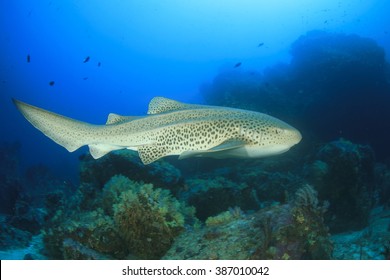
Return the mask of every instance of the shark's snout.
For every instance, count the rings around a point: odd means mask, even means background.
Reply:
[[[294,129],[292,138],[293,142],[293,145],[295,145],[299,143],[302,139],[302,135],[301,134],[298,130]]]

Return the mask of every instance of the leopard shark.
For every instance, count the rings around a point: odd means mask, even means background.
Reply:
[[[14,99],[13,102],[21,113],[31,124],[45,135],[61,146],[72,152],[83,146],[88,145],[90,153],[94,159],[100,158],[112,151],[122,149],[137,151],[141,160],[145,165],[167,156],[178,155],[180,159],[193,157],[228,158],[260,158],[284,153],[301,141],[302,137],[300,132],[288,124],[272,116],[258,112],[226,107],[188,104],[162,97],[154,97],[149,104],[147,115],[143,116],[122,116],[114,113],[109,114],[106,124],[98,125],[80,121],[45,110]]]

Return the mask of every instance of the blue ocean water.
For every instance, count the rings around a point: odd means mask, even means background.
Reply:
[[[125,1],[121,0],[103,1],[16,0],[0,2],[0,132],[0,143],[4,143],[4,150],[17,150],[17,163],[20,174],[31,174],[31,167],[46,166],[54,177],[75,186],[79,184],[79,159],[88,151],[85,147],[71,154],[46,137],[30,125],[17,110],[10,99],[15,98],[39,107],[80,120],[97,124],[105,123],[108,113],[127,115],[145,115],[150,100],[157,95],[185,102],[230,106],[265,112],[289,122],[303,132],[304,138],[300,158],[311,157],[314,147],[343,138],[358,145],[372,146],[376,161],[386,164],[390,163],[389,133],[390,90],[390,19],[388,15],[390,3],[384,0],[270,1],[244,0],[240,1],[168,0]],[[348,145],[335,144],[343,158],[343,151],[355,150]],[[344,73],[354,73],[356,64],[364,68],[345,78]],[[327,162],[323,152],[318,154],[322,162]],[[225,176],[220,163],[218,176]],[[319,172],[318,164],[310,167]],[[192,170],[187,166],[183,174]]]
[[[17,112],[10,101],[13,97],[58,113],[89,122],[102,123],[110,112],[130,115],[145,114],[148,102],[153,96],[164,96],[187,102],[205,102],[199,92],[199,86],[203,83],[212,80],[218,72],[242,62],[239,70],[261,70],[270,65],[290,60],[289,50],[292,43],[300,36],[313,29],[356,34],[373,39],[386,50],[389,46],[387,1],[326,1],[314,3],[310,1],[275,1],[271,3],[264,1],[211,1],[116,1],[14,1],[1,3],[1,97],[1,118],[10,120],[1,124],[2,128],[1,140],[22,142],[23,161],[27,164],[42,162],[60,170],[72,168],[78,155],[69,154],[33,129]],[[86,57],[91,57],[87,63],[83,63]],[[50,81],[56,82],[53,86],[48,85]]]

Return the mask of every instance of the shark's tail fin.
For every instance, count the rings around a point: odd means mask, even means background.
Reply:
[[[93,125],[83,122],[82,122],[44,110],[17,100],[13,99],[13,102],[26,119],[35,127],[48,137],[58,144],[66,148],[69,152],[73,152],[82,146],[88,144],[91,137],[92,136],[90,132]]]

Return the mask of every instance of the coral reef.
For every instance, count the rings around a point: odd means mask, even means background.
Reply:
[[[186,232],[179,236],[175,241],[168,252],[164,255],[163,259],[235,259],[237,260],[250,258],[254,253],[259,243],[261,236],[261,234],[258,228],[254,227],[254,216],[249,215],[240,219],[235,219],[228,223],[223,223],[217,226],[209,226]]]
[[[44,241],[48,254],[54,259],[71,258],[93,259],[98,258],[120,259],[131,258],[158,259],[168,250],[175,237],[188,225],[195,224],[194,209],[175,199],[168,190],[153,187],[153,185],[135,182],[122,175],[116,175],[111,178],[101,190],[96,185],[94,195],[90,196],[92,186],[85,187],[81,186],[76,196],[67,205],[57,206],[58,210],[52,213],[44,234]],[[60,204],[61,198],[53,196],[51,200]],[[91,199],[95,202],[85,202]]]
[[[125,258],[127,252],[123,248],[123,241],[120,237],[118,231],[112,218],[104,214],[102,209],[98,209],[94,211],[83,212],[71,215],[66,218],[61,216],[61,213],[58,214],[59,223],[52,222],[53,226],[47,228],[44,232],[43,240],[49,256],[56,259],[65,259],[69,256],[74,257],[76,254],[69,249],[69,243],[63,241],[67,240],[71,240],[77,244],[81,244],[86,248],[93,250],[101,254],[106,254],[112,258]],[[65,249],[64,245],[68,246]],[[79,257],[83,256],[81,253]]]
[[[334,232],[361,229],[370,223],[369,214],[375,203],[384,203],[376,197],[387,189],[387,175],[389,171],[386,165],[376,165],[372,148],[341,139],[318,147],[303,159],[297,151],[286,156],[260,160],[240,161],[209,162],[206,170],[203,165],[197,170],[184,162],[173,161],[182,174],[187,174],[176,186],[176,199],[168,189],[169,185],[160,180],[163,188],[156,187],[152,184],[134,180],[122,175],[114,175],[102,186],[97,182],[83,182],[71,200],[67,202],[61,193],[53,193],[47,197],[48,208],[55,208],[55,211],[48,211],[48,226],[45,230],[44,241],[51,258],[116,259],[132,258],[157,259],[161,258],[182,259],[331,259],[333,244],[330,240],[328,227]],[[108,162],[103,161],[95,164],[91,175],[102,170]],[[203,227],[195,217],[195,207],[199,219],[204,222]],[[121,174],[114,167],[110,167],[113,174]],[[131,162],[127,171],[133,167]]]
[[[211,161],[197,169],[183,161],[171,160],[178,172],[166,173],[169,179],[157,178],[165,175],[150,175],[154,167],[144,174],[146,180],[135,180],[120,174],[120,170],[126,169],[130,174],[134,164],[124,161],[117,171],[116,166],[107,166],[108,161],[99,161],[93,164],[92,170],[86,171],[86,165],[82,170],[91,180],[82,182],[75,192],[68,192],[42,168],[34,169],[28,180],[39,183],[45,191],[41,193],[33,188],[34,195],[39,194],[46,198],[43,205],[31,207],[26,198],[16,201],[13,215],[5,215],[1,224],[0,244],[2,249],[30,252],[29,244],[44,223],[42,237],[43,251],[23,254],[23,258],[75,259],[302,259],[357,258],[357,252],[363,258],[386,258],[388,235],[386,207],[390,169],[384,164],[376,164],[373,150],[368,146],[355,144],[343,138],[318,147],[305,157],[300,157],[300,152],[294,151],[282,157],[247,161],[228,160],[223,162]],[[328,228],[334,233],[342,231],[361,230],[355,237],[342,234],[333,236],[332,240],[336,245],[334,253]],[[97,179],[106,167],[113,176],[102,181],[92,180],[96,172]],[[371,208],[379,204],[384,210],[378,214],[373,214]],[[157,166],[170,167],[171,163],[160,161]],[[174,181],[173,174],[187,174]],[[174,184],[175,194],[168,190],[170,183]],[[147,182],[154,180],[162,186],[157,187]],[[348,240],[354,244],[349,249],[346,245]],[[201,162],[205,159],[191,159]]]
[[[120,195],[118,203],[113,205],[114,213],[114,220],[118,228],[119,232],[130,252],[139,257],[150,259],[158,259],[168,250],[175,237],[184,229],[186,217],[192,217],[194,213],[194,208],[187,207],[182,203],[173,198],[169,191],[160,188],[154,189],[152,184],[145,184],[145,185],[133,187],[124,192]],[[112,184],[111,180],[127,180],[122,177],[114,177],[106,184]],[[133,185],[128,178],[129,182],[129,187]]]
[[[270,206],[250,215],[235,215],[225,212],[213,218],[208,219],[208,226],[192,232],[183,234],[175,241],[172,247],[164,257],[164,259],[327,259],[331,258],[332,248],[327,228],[323,222],[323,214],[326,209],[326,205],[320,205],[315,190],[310,186],[304,186],[298,190],[293,201],[287,204]]]
[[[260,221],[259,224],[264,237],[262,245],[255,254],[256,258],[265,259],[327,259],[331,258],[333,248],[327,226],[324,223],[323,215],[327,209],[328,203],[320,204],[317,197],[317,193],[312,186],[306,185],[298,189],[293,200],[289,203],[270,210],[264,209],[265,214]]]

